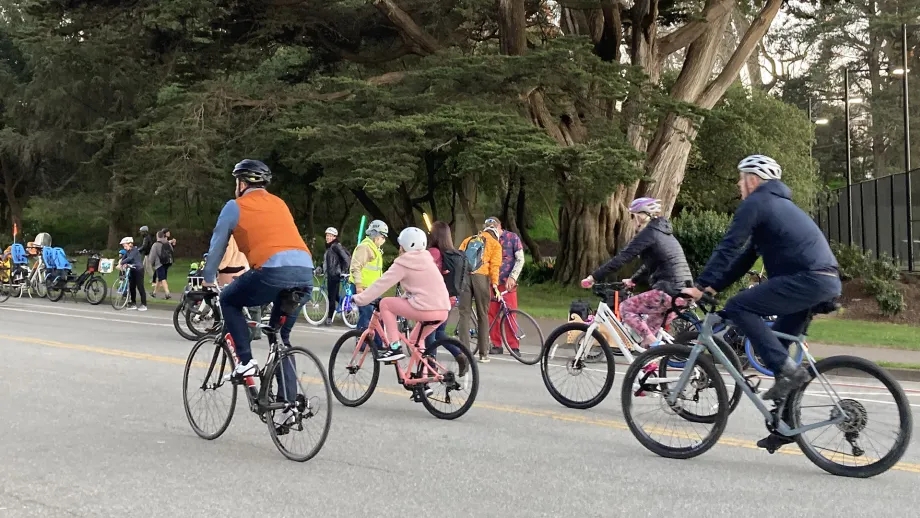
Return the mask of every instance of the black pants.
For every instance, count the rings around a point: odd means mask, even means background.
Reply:
[[[331,275],[327,277],[327,292],[329,304],[328,307],[327,320],[333,318],[340,299],[340,290],[342,275]]]
[[[136,305],[136,296],[138,291],[140,292],[141,304],[146,307],[147,297],[144,285],[144,271],[143,266],[139,268],[132,268],[129,273],[130,302]]]

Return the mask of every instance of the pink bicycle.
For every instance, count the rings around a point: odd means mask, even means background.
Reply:
[[[422,333],[427,328],[436,328],[442,321],[423,321],[416,324],[410,334],[416,341],[411,341],[401,332],[400,337],[406,346],[409,358],[385,363],[394,364],[398,383],[411,393],[410,399],[421,403],[434,416],[441,419],[455,419],[466,413],[472,405],[478,392],[478,368],[470,351],[454,338],[443,338],[435,341],[432,348],[438,357],[423,354]],[[374,312],[367,330],[351,330],[342,335],[333,347],[328,367],[332,391],[337,399],[346,407],[357,407],[366,402],[375,390],[379,377],[381,363],[378,359],[378,351],[374,341],[375,336],[385,337],[382,321],[379,316],[379,299],[373,302]],[[446,344],[459,353],[455,356],[448,351]]]

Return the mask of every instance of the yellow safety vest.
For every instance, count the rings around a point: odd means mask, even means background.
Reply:
[[[365,264],[361,271],[361,275],[363,288],[367,288],[382,276],[383,270],[383,263],[382,252],[376,244],[369,238],[365,238],[359,246],[364,245],[368,246],[374,256],[372,260]],[[354,279],[351,275],[350,281],[354,284]]]

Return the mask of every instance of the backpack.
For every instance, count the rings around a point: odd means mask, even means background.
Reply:
[[[466,260],[471,272],[478,270],[483,265],[483,259],[482,259],[486,245],[484,236],[480,233],[471,237],[468,242],[464,252]]]
[[[459,297],[462,290],[466,283],[469,271],[469,267],[467,261],[467,257],[464,253],[457,250],[447,250],[442,253],[442,269],[448,271],[443,276],[449,295]]]
[[[172,245],[168,242],[164,242],[161,247],[159,255],[160,261],[163,265],[171,265],[173,262],[173,249]]]

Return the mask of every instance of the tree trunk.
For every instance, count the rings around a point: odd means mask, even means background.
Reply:
[[[526,217],[526,194],[525,181],[522,177],[518,192],[515,215],[514,221],[516,221],[517,231],[526,246],[530,251],[535,263],[542,262],[542,255],[538,244],[532,238],[527,230]]]
[[[579,281],[609,258],[609,246],[612,236],[606,236],[613,227],[614,214],[609,204],[589,204],[567,199],[560,210],[560,252],[555,262],[554,273],[554,280],[564,284],[573,284]]]
[[[7,200],[10,209],[11,223],[17,228],[19,233],[23,233],[22,219],[23,213],[23,208],[21,203],[15,192],[20,179],[14,178],[14,174],[7,166],[5,162],[1,162],[0,166],[3,176],[3,190]]]
[[[111,194],[109,210],[109,222],[106,248],[110,250],[118,249],[121,238],[119,224],[122,220],[123,179],[121,173],[112,173],[111,184]]]
[[[497,0],[499,15],[499,34],[501,53],[506,55],[515,56],[522,55],[526,50],[526,14],[524,0]]]

